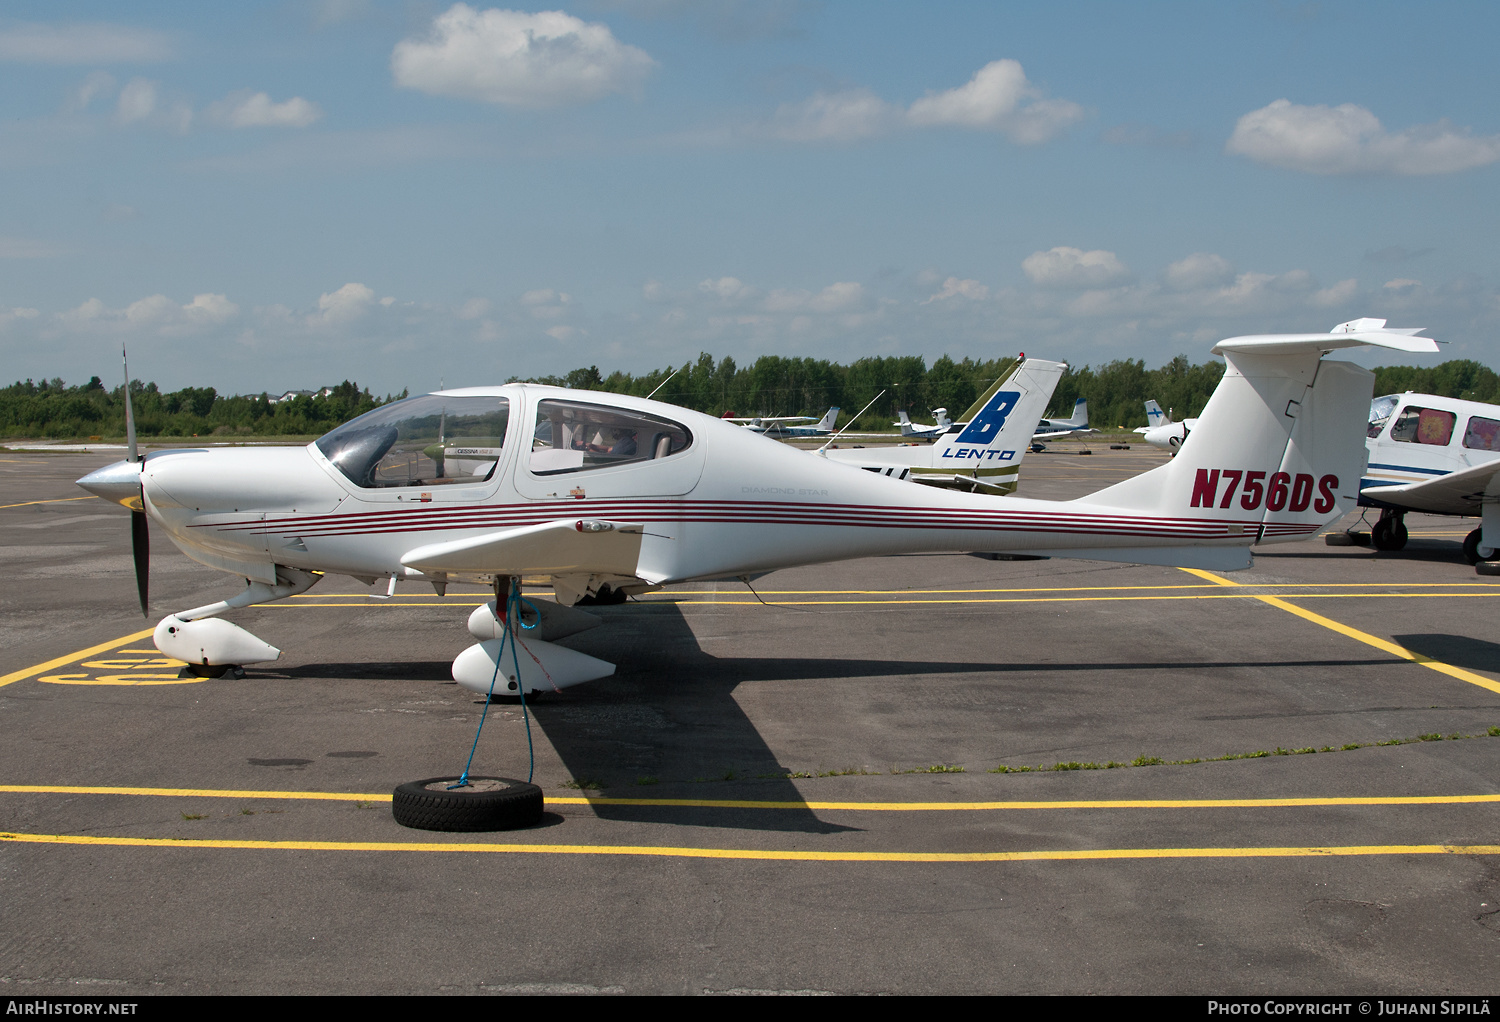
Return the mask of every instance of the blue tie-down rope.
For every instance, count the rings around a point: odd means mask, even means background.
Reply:
[[[527,782],[531,783],[534,773],[534,750],[525,698],[525,685],[520,673],[516,639],[511,635],[511,622],[518,622],[523,629],[533,629],[537,624],[527,625],[519,615],[523,604],[531,609],[540,623],[540,615],[535,605],[521,598],[519,585],[513,582],[507,602],[501,645],[497,651],[495,666],[482,714],[463,774],[454,785],[449,786],[447,791],[467,786],[470,767],[487,715],[507,643],[510,647],[527,736],[529,761]]]

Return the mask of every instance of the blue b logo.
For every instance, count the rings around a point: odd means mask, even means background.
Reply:
[[[987,405],[966,427],[956,439],[955,443],[968,443],[986,445],[992,442],[1001,430],[1009,414],[1018,402],[1021,395],[1017,392],[1000,391],[996,393]]]

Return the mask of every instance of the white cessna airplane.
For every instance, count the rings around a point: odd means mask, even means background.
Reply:
[[[1089,427],[1089,419],[1086,399],[1080,398],[1075,401],[1072,418],[1066,419],[1041,419],[1036,426],[1033,438],[1033,450],[1043,450],[1038,441],[1063,438],[1098,431]]]
[[[1371,344],[1407,351],[1436,351],[1436,342],[1400,331],[1351,327],[1335,333],[1239,337],[1217,345],[1229,367],[1200,419],[1194,442],[1169,463],[1075,501],[1007,500],[910,484],[795,450],[709,416],[645,399],[522,384],[443,391],[381,406],[304,447],[162,450],[138,458],[132,422],[128,429],[129,458],[80,479],[84,489],[132,508],[138,583],[145,607],[148,515],[187,556],[245,581],[230,599],[168,615],[155,629],[156,648],[207,673],[277,658],[280,651],[219,616],[233,609],[286,598],[310,589],[326,574],[427,581],[440,593],[453,581],[494,583],[498,595],[516,592],[521,575],[550,575],[557,602],[536,601],[530,632],[523,614],[497,616],[495,605],[476,609],[468,624],[478,642],[455,658],[453,677],[475,692],[555,689],[611,674],[614,666],[548,641],[589,623],[571,605],[693,580],[744,579],[794,565],[907,552],[1005,552],[1230,570],[1249,566],[1253,546],[1311,536],[1355,506],[1373,374],[1349,363],[1321,359],[1333,349]],[[449,439],[469,435],[499,441],[500,455],[439,477],[426,453],[445,421]],[[527,655],[500,660],[501,639],[512,634]]]
[[[1500,544],[1500,405],[1409,392],[1378,397],[1372,401],[1367,432],[1368,466],[1360,485],[1359,506],[1381,508],[1381,516],[1372,529],[1371,541],[1378,550],[1400,550],[1407,542],[1406,512],[1481,517],[1481,525],[1468,534],[1463,544],[1464,557],[1471,563],[1492,561]]]
[[[820,421],[808,416],[759,417],[751,418],[725,418],[721,421],[732,422],[745,429],[771,437],[817,437],[830,435],[834,431],[834,427],[840,407],[832,406]],[[815,425],[807,426],[786,425],[792,422],[815,422]]]

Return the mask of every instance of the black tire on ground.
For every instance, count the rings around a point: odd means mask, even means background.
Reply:
[[[1479,563],[1479,547],[1482,529],[1475,529],[1464,538],[1462,549],[1465,560],[1472,565]]]
[[[1408,531],[1403,521],[1398,518],[1381,518],[1372,529],[1372,544],[1377,550],[1386,551],[1398,551],[1404,548],[1408,539]]]
[[[1480,575],[1491,576],[1500,576],[1500,561],[1480,561],[1475,564],[1476,573]]]
[[[417,829],[453,832],[472,832],[514,829],[533,825],[540,821],[544,806],[543,791],[536,785],[508,778],[470,776],[464,789],[447,790],[448,786],[458,782],[456,777],[434,778],[402,784],[394,790],[392,807],[395,820],[404,826]]]

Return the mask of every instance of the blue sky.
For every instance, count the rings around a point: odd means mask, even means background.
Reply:
[[[1237,333],[1321,329],[1364,315],[1431,329],[1449,357],[1493,358],[1500,315],[1500,109],[1492,45],[1500,20],[1495,4],[1243,3],[853,4],[799,0],[584,0],[560,9],[501,9],[451,3],[274,0],[260,5],[7,3],[0,21],[0,377],[114,378],[121,341],[139,378],[246,393],[355,379],[380,392],[562,372],[580,365],[641,371],[698,355],[802,354],[848,361],[870,354],[1041,355],[1080,364],[1134,356],[1154,366],[1180,352],[1200,362],[1215,339]]]

